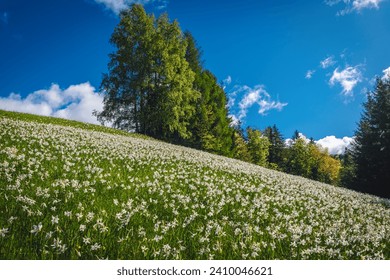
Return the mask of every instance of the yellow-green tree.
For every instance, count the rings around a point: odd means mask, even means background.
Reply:
[[[329,155],[328,151],[323,149],[319,147],[314,143],[309,143],[308,146],[309,156],[308,160],[310,165],[310,171],[309,178],[330,184],[337,185],[339,181],[339,177],[341,168],[341,162],[337,159],[336,159]]]
[[[268,164],[267,159],[268,159],[270,143],[267,137],[263,136],[260,130],[253,129],[249,127],[248,126],[247,131],[248,142],[247,144],[249,153],[251,157],[253,163],[262,166],[267,166]]]
[[[235,129],[232,135],[232,139],[233,145],[232,150],[233,148],[233,157],[240,160],[248,162],[252,162],[252,159],[250,153],[249,153],[247,144],[244,138],[243,133],[240,129]]]

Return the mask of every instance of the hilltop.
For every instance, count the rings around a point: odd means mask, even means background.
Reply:
[[[46,117],[0,111],[0,259],[247,259],[390,259],[390,211],[388,201],[380,198],[286,174],[241,161],[166,143],[142,136],[104,127]]]

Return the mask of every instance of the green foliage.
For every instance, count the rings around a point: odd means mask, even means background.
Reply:
[[[240,160],[248,162],[252,162],[252,159],[250,154],[248,148],[247,144],[244,138],[243,133],[241,130],[235,129],[232,136],[233,140],[233,157]]]
[[[298,130],[295,130],[293,135],[292,138],[293,142],[294,141],[300,138],[300,134]]]
[[[385,197],[390,198],[390,130],[390,79],[385,80],[377,79],[375,90],[367,95],[367,100],[364,104],[364,111],[355,134],[355,141],[353,147],[353,156],[356,167],[356,178],[350,187],[361,191]]]
[[[193,146],[197,147],[200,149],[223,155],[230,156],[231,152],[232,140],[231,142],[232,129],[229,125],[228,112],[226,105],[227,101],[225,92],[217,82],[216,77],[210,72],[205,70],[200,73],[198,73],[194,84],[196,90],[200,93],[200,97],[195,106],[196,110],[190,125],[193,136],[192,140]]]
[[[315,143],[311,142],[308,145],[309,153],[308,162],[310,166],[310,173],[308,178],[330,184],[334,185],[338,185],[341,166],[341,162],[338,160],[332,157],[328,154],[327,150],[321,150]]]
[[[247,143],[249,154],[250,152],[251,158],[253,163],[262,166],[267,166],[268,164],[267,159],[269,155],[269,152],[270,142],[267,137],[263,136],[260,130],[252,129],[248,127],[247,129],[248,145]]]
[[[103,112],[95,112],[99,121],[111,123],[114,127],[124,130],[137,132],[170,142],[185,145],[218,154],[236,158],[259,165],[334,184],[339,171],[338,162],[333,160],[329,155],[319,151],[315,145],[307,145],[301,138],[297,130],[293,136],[294,143],[289,149],[285,147],[284,140],[276,126],[266,128],[263,136],[260,130],[247,129],[248,142],[240,128],[231,128],[226,94],[214,75],[203,67],[201,60],[201,51],[191,33],[187,31],[183,34],[177,21],[170,22],[167,14],[163,14],[157,18],[147,14],[142,6],[137,4],[121,13],[120,20],[111,37],[111,42],[117,49],[110,57],[109,70],[102,80],[101,91],[105,94]]]
[[[189,130],[192,132],[192,136],[187,145],[200,149],[226,156],[232,156],[232,136],[233,130],[230,126],[230,121],[228,117],[227,100],[226,95],[223,89],[219,84],[215,76],[209,71],[203,68],[201,61],[201,51],[191,33],[187,31],[184,35],[187,43],[186,59],[190,67],[195,74],[195,79],[193,85],[193,89],[198,92],[200,97],[192,104],[195,109],[195,113],[190,120]]]
[[[270,143],[269,150],[268,161],[270,165],[273,169],[282,170],[285,159],[286,149],[283,137],[280,132],[276,125],[271,126],[273,127],[268,127],[264,130],[264,134],[268,139]]]
[[[327,151],[321,149],[312,141],[307,143],[306,140],[299,136],[299,132],[294,134],[298,137],[286,151],[287,153],[287,158],[285,166],[285,171],[291,174],[302,176],[308,178],[329,184],[338,185],[340,176],[341,164],[340,160],[331,157]]]
[[[352,152],[348,149],[346,149],[345,154],[340,157],[341,165],[342,166],[340,172],[340,180],[339,184],[341,187],[350,188],[354,182],[356,175],[356,167],[353,158]]]
[[[292,146],[288,149],[288,153],[286,169],[288,173],[305,177],[309,177],[311,171],[309,159],[310,157],[309,150],[305,140],[299,137],[293,142]]]
[[[114,127],[125,130],[138,132],[171,142],[187,145],[200,149],[232,157],[232,129],[229,125],[226,94],[211,72],[203,69],[201,61],[201,52],[190,32],[182,33],[177,20],[171,23],[166,13],[155,19],[153,15],[147,15],[145,11],[141,5],[133,5],[132,8],[121,13],[121,21],[115,29],[110,42],[118,49],[111,56],[108,74],[104,76],[101,88],[105,94],[103,111],[96,113],[100,121],[112,123]]]
[[[95,112],[99,121],[111,123],[113,127],[128,131],[145,132],[145,111],[147,91],[150,79],[152,58],[153,50],[153,37],[155,36],[154,17],[147,15],[145,11],[141,5],[135,5],[130,9],[126,10],[121,13],[120,20],[113,33],[110,41],[118,50],[110,55],[110,61],[108,65],[109,73],[104,75],[101,85],[101,91],[105,94],[104,99],[104,107],[102,112]]]
[[[121,13],[121,19],[111,38],[111,42],[118,50],[111,55],[111,60],[109,64],[109,73],[103,77],[101,88],[105,94],[103,111],[96,114],[101,122],[111,122],[115,127],[126,130],[132,130],[161,139],[188,138],[192,135],[188,128],[189,121],[194,112],[193,103],[199,96],[193,89],[194,74],[185,58],[187,47],[187,42],[184,37],[177,22],[170,22],[168,17],[165,13],[156,20],[153,15],[147,15],[142,5],[134,5]]]
[[[184,33],[184,37],[187,42],[187,46],[186,53],[185,57],[190,67],[194,73],[198,74],[202,72],[203,68],[201,60],[202,52],[195,39],[192,34],[188,31],[187,31],[185,32]],[[195,87],[196,89],[196,84]]]

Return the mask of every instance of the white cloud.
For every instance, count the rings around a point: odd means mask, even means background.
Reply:
[[[321,146],[324,148],[328,149],[328,152],[333,155],[339,155],[344,153],[346,148],[350,148],[354,140],[353,138],[349,137],[337,138],[334,136],[327,136],[317,141],[315,141],[316,144]]]
[[[230,75],[225,79],[223,80],[223,84],[226,85],[230,85],[232,81],[232,79]]]
[[[133,4],[140,4],[144,5],[154,3],[156,4],[158,9],[162,9],[166,7],[168,2],[168,0],[95,0],[96,3],[102,4],[108,9],[113,11],[116,14],[118,14],[123,10],[127,8]]]
[[[359,64],[355,66],[349,66],[346,63],[344,67],[340,66],[340,62],[336,61],[334,55],[330,55],[321,61],[320,62],[316,70],[309,70],[306,74],[306,79],[312,79],[313,73],[317,70],[319,74],[326,73],[326,77],[330,77],[328,82],[330,86],[334,86],[335,84],[339,84],[342,88],[341,94],[343,95],[345,99],[344,101],[347,103],[353,98],[353,91],[357,85],[365,80],[363,73],[365,65],[364,63]],[[346,49],[339,56],[344,59],[346,55]],[[334,72],[329,72],[331,68]]]
[[[385,73],[384,74],[382,77],[383,80],[390,79],[390,67],[389,67],[381,72]]]
[[[337,15],[345,15],[354,12],[360,12],[364,9],[371,9],[376,8],[374,9],[379,9],[379,4],[384,1],[382,0],[325,0],[325,3],[330,6],[333,6],[337,4],[342,3],[345,5],[345,8],[337,12]]]
[[[306,79],[311,79],[314,74],[316,71],[314,70],[308,70],[305,76]]]
[[[232,83],[232,79],[230,75],[227,77],[227,78],[222,81],[222,86],[224,90]]]
[[[101,111],[103,107],[103,97],[99,95],[91,85],[89,82],[71,86],[64,90],[60,89],[59,85],[54,84],[47,90],[45,89],[36,91],[23,98],[18,94],[12,93],[7,98],[0,98],[0,108],[5,110],[29,113],[40,115],[58,117],[96,124],[98,123],[96,119],[92,114],[93,110]]]
[[[345,153],[346,148],[350,148],[354,140],[353,138],[349,137],[337,138],[334,136],[327,136],[323,138],[313,142],[317,143],[316,144],[316,145],[328,150],[329,154],[334,155],[340,155]],[[285,140],[285,142],[286,146],[290,147],[294,144],[294,140],[293,140],[289,138]],[[307,145],[310,141],[304,134],[300,133],[299,134],[299,138],[303,139]]]
[[[127,8],[130,3],[127,3],[130,1],[122,0],[94,0],[98,3],[102,4],[108,9],[113,11],[114,13],[119,14],[120,12],[121,11]]]
[[[247,87],[249,86],[244,86],[240,87],[238,91],[244,93],[244,95],[239,104],[239,113],[238,118],[241,120],[245,118],[247,113],[248,109],[255,105],[259,105],[258,112],[259,114],[264,115],[269,111],[273,109],[280,111],[288,104],[286,103],[280,103],[282,102],[272,100],[271,97],[261,84],[253,88]]]
[[[353,9],[360,11],[361,10],[365,8],[374,8],[378,9],[379,7],[379,3],[383,1],[384,0],[356,0],[352,2]]]
[[[332,66],[337,62],[335,61],[333,56],[330,56],[320,62],[320,66],[324,69],[328,68],[328,67]]]
[[[0,97],[0,109],[4,109],[5,110],[21,112],[50,116],[53,112],[51,107],[47,102],[39,103],[34,103],[27,99],[22,99],[20,95],[18,94],[12,93],[8,96],[10,97],[4,98]]]
[[[262,115],[266,115],[270,110],[276,110],[281,111],[284,107],[288,105],[287,103],[282,103],[278,101],[272,100],[270,94],[266,91],[262,85],[258,85],[253,88],[246,86],[235,86],[233,91],[228,94],[229,96],[228,106],[231,111],[236,111],[236,113],[232,113],[230,116],[233,122],[233,125],[245,119],[249,109],[254,106],[258,106],[258,113]],[[240,99],[237,107],[235,107],[235,103],[236,99]]]
[[[332,86],[337,83],[341,85],[343,89],[342,94],[347,97],[349,97],[353,95],[353,90],[356,85],[360,82],[362,81],[362,74],[360,70],[360,65],[356,65],[358,66],[352,67],[350,66],[340,71],[339,72],[339,68],[336,68],[333,72],[333,74],[329,81],[330,85]]]
[[[286,107],[288,103],[282,103],[278,101],[274,101],[269,94],[262,85],[258,85],[253,88],[246,86],[234,86],[235,90],[229,94],[229,108],[233,108],[235,100],[238,95],[242,96],[241,100],[238,104],[239,109],[238,114],[235,118],[241,121],[245,118],[248,112],[249,108],[258,105],[258,113],[261,115],[266,115],[268,111],[275,109],[281,111],[285,105]]]

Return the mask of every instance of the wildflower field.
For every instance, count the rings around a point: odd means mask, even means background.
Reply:
[[[50,118],[0,111],[0,259],[293,259],[390,259],[390,208],[387,200],[281,173],[243,162],[165,143],[144,137],[97,126]]]

